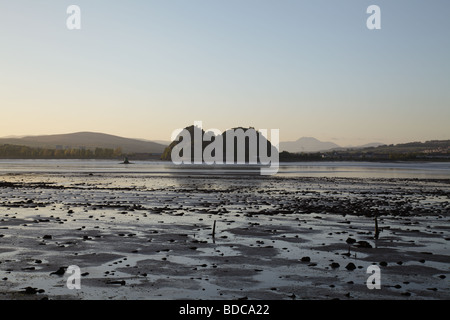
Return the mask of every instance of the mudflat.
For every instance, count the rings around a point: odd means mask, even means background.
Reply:
[[[445,179],[378,179],[239,176],[161,175],[102,173],[89,174],[20,173],[0,175],[0,299],[301,299],[450,299],[450,181]],[[369,289],[366,282],[371,275],[366,269],[375,264],[380,268],[380,289]],[[67,283],[71,274],[66,272],[69,266],[78,266],[80,271],[80,289],[69,289]],[[379,238],[375,239],[375,216],[380,230]]]

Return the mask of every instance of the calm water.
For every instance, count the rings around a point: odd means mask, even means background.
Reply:
[[[118,161],[106,160],[0,160],[0,173],[118,173],[168,175],[198,174],[209,175],[236,174],[259,174],[259,167],[225,166],[208,166],[204,165],[196,166],[176,166],[169,162],[147,161],[137,161],[128,165],[122,164]],[[387,163],[365,162],[296,162],[294,163],[281,163],[277,175],[282,176],[320,177],[383,178],[393,178],[450,179],[450,162],[418,163],[405,162]]]

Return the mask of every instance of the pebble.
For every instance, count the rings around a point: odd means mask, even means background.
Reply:
[[[304,256],[306,257],[302,257],[301,260],[303,262],[310,262],[311,260],[309,256]]]
[[[345,268],[350,271],[354,271],[352,270],[356,269],[356,267],[354,263],[350,262],[350,264],[349,262]]]
[[[333,268],[339,268],[340,267],[339,263],[334,262],[329,265]]]
[[[50,273],[50,275],[55,274],[61,276],[65,274],[67,267],[60,267],[57,271]]]
[[[27,294],[31,294],[29,295],[33,294],[46,292],[44,291],[46,290],[30,287],[26,287],[22,293]]]

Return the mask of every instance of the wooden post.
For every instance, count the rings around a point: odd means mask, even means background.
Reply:
[[[375,216],[375,233],[374,238],[377,239],[379,238],[379,232],[380,234],[378,226],[377,216]]]
[[[215,234],[216,224],[216,220],[214,220],[212,233],[212,237],[215,238]]]

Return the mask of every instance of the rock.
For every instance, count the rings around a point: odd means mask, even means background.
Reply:
[[[301,260],[303,262],[310,262],[311,260],[309,256],[304,256],[306,257],[302,257]]]
[[[350,262],[350,264],[349,262],[345,268],[350,271],[354,271],[352,270],[356,269],[356,267],[354,263]]]
[[[385,261],[383,261],[378,264],[381,266],[385,266],[383,267],[387,266],[387,262]]]
[[[350,237],[348,239],[347,237],[346,243],[351,244],[355,243],[356,241],[356,240]]]
[[[67,267],[61,267],[56,271],[49,274],[51,275],[55,274],[61,276],[65,274],[67,269]]]
[[[339,263],[334,262],[329,265],[334,269],[335,268],[339,268],[340,267]]]
[[[39,289],[31,287],[26,287],[22,293],[26,294],[30,294],[31,296],[31,294],[42,293],[46,291],[42,289]]]
[[[36,294],[37,292],[37,288],[27,287],[25,287],[23,293],[26,294]]]
[[[52,239],[52,236],[50,235],[45,235],[44,234],[43,239],[49,240]]]

